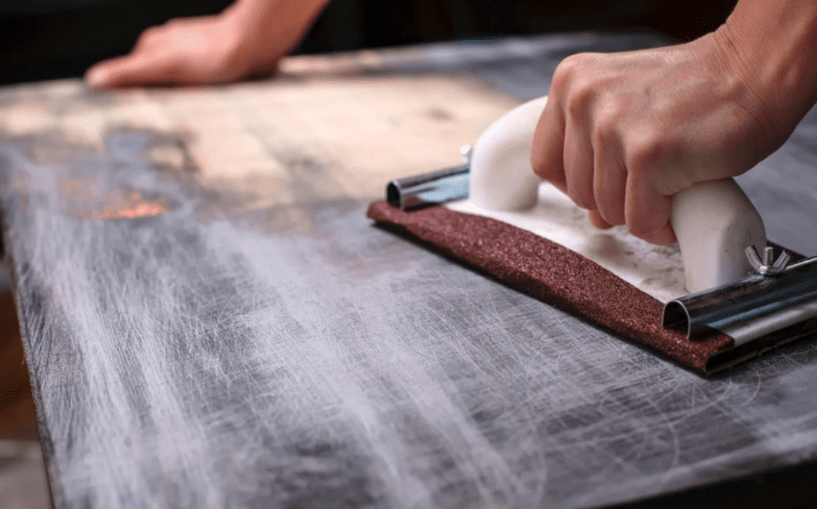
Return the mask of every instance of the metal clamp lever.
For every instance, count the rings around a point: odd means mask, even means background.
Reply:
[[[470,164],[472,151],[470,146],[466,145],[459,150],[465,162],[463,166],[455,167],[420,175],[394,180],[388,183],[386,190],[386,198],[388,203],[404,210],[409,210],[431,205],[440,204],[467,197],[469,193],[470,175]]]
[[[769,246],[765,247],[762,262],[755,246],[751,245],[745,249],[745,253],[748,260],[757,273],[766,276],[772,276],[777,275],[785,271],[790,260],[790,256],[784,249],[776,260],[774,260],[774,249]]]

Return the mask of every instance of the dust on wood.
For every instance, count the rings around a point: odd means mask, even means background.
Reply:
[[[379,71],[318,79],[306,73],[274,83],[253,83],[223,88],[88,95],[76,81],[42,84],[0,92],[0,126],[13,141],[2,145],[5,180],[0,189],[32,379],[57,506],[316,507],[587,507],[631,500],[785,466],[817,454],[813,385],[817,375],[817,345],[805,342],[715,380],[705,380],[670,365],[606,333],[372,227],[363,217],[366,199],[379,197],[384,180],[459,163],[458,146],[474,141],[483,128],[516,101],[473,78],[447,74],[397,75]],[[58,183],[78,174],[98,196],[164,200],[168,212],[144,217],[107,219],[72,213]],[[511,45],[512,69],[486,66],[485,74],[521,76],[517,85],[533,93],[547,86],[546,72],[569,47],[588,49],[586,35],[548,38],[532,53]],[[817,160],[812,151],[792,153],[791,146],[781,149],[782,172],[808,176],[795,160]],[[780,213],[774,221],[795,223],[802,239],[815,214]],[[767,178],[750,190],[761,200],[789,179]],[[43,132],[65,141],[59,150],[47,151],[35,137]],[[760,169],[766,177],[780,173],[771,165]],[[164,135],[182,142],[155,145]]]

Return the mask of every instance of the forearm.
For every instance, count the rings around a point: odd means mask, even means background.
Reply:
[[[226,40],[221,43],[230,50],[224,64],[240,78],[255,70],[265,69],[296,48],[323,9],[327,6],[330,0],[238,0],[225,10],[220,17],[226,28],[223,32]]]
[[[265,28],[275,26],[292,31],[294,36],[303,34],[328,4],[331,0],[237,0],[229,9],[230,13],[247,32],[266,32]]]
[[[727,21],[715,34],[732,54],[734,64],[740,67],[741,73],[764,104],[771,123],[780,136],[787,137],[799,121],[817,100],[817,6],[815,0],[740,0],[732,14]]]

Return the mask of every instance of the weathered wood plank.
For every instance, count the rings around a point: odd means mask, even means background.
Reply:
[[[518,101],[471,76],[440,73],[443,67],[496,77],[496,46],[460,52],[485,58],[424,54],[415,62],[404,55],[365,56],[349,71],[304,60],[277,82],[210,89],[88,94],[72,81],[0,90],[0,124],[5,141],[0,148],[0,199],[52,488],[57,507],[583,507],[632,500],[798,463],[817,454],[817,409],[809,389],[817,377],[817,344],[805,340],[716,379],[703,379],[586,324],[371,226],[364,217],[365,200],[379,196],[385,179],[457,163],[459,144],[470,142],[499,113]],[[778,154],[745,182],[774,225],[797,223],[791,230],[771,228],[773,239],[809,253],[817,236],[805,198],[817,188],[804,169],[817,163],[817,150],[807,142],[817,120],[812,115]],[[527,91],[547,86],[547,70],[568,52],[606,44],[603,37],[581,35],[506,49]],[[789,189],[802,209],[778,200]]]

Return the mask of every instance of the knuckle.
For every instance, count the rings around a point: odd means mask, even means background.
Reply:
[[[174,18],[167,21],[164,26],[169,29],[172,30],[178,29],[183,27],[186,26],[186,21],[182,19],[178,18]]]
[[[630,142],[625,150],[628,169],[631,172],[648,172],[659,164],[664,153],[666,153],[666,144],[663,137],[659,134],[655,133],[651,133],[642,135]]]
[[[574,115],[579,114],[587,110],[593,102],[595,95],[595,87],[590,80],[582,77],[575,80],[566,99],[567,108],[570,113]]]
[[[551,87],[553,91],[560,91],[568,88],[575,73],[575,65],[569,56],[560,62],[556,68],[553,75]]]
[[[149,27],[140,34],[137,39],[137,45],[144,44],[154,38],[157,34],[158,28],[156,27]]]
[[[552,89],[558,92],[570,89],[574,81],[581,73],[584,68],[588,65],[589,61],[588,54],[574,54],[562,60],[555,69],[552,81]]]
[[[557,66],[554,75],[564,78],[570,78],[578,71],[590,64],[595,58],[593,54],[589,53],[578,53],[565,57]]]
[[[598,55],[586,53],[582,53],[565,58],[557,67],[552,81],[551,94],[557,96],[566,109],[568,114],[575,115],[581,115],[590,107],[597,98],[598,92],[596,73],[592,71]]]
[[[618,127],[620,123],[618,116],[611,112],[604,110],[597,114],[592,127],[592,137],[594,145],[604,147],[614,140],[618,133]]]

